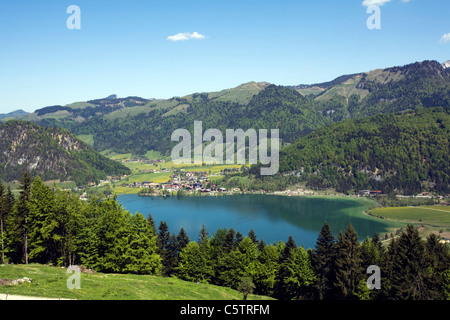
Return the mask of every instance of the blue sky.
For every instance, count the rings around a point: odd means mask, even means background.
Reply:
[[[30,112],[45,106],[90,100],[116,94],[120,97],[139,96],[146,98],[168,98],[198,92],[214,91],[233,87],[249,81],[265,81],[280,85],[307,84],[328,81],[341,75],[427,60],[450,61],[450,0],[317,0],[313,1],[196,0],[111,0],[107,1],[85,0],[0,0],[0,114],[20,108]],[[369,4],[379,5],[381,10],[381,30],[369,30],[365,24],[370,15],[366,11]],[[69,30],[65,22],[71,15],[66,12],[69,5],[77,5],[81,12],[81,30]]]

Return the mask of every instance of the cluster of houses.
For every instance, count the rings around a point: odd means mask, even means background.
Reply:
[[[220,192],[224,192],[228,191],[224,188],[220,188],[215,185],[211,185],[206,173],[192,172],[183,172],[179,173],[173,173],[170,180],[166,182],[159,183],[148,181],[139,182],[135,182],[131,184],[121,184],[125,187],[140,188],[148,188],[152,190],[152,192],[156,194],[162,191],[170,193],[179,191],[184,190],[189,192],[198,191],[203,193]]]
[[[373,197],[378,196],[383,194],[382,191],[378,190],[360,190],[359,192],[359,196],[364,197]]]

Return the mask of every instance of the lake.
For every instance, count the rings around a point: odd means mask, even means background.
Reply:
[[[310,197],[266,195],[248,195],[204,196],[199,197],[191,196],[181,198],[173,197],[146,197],[135,195],[121,195],[117,198],[124,208],[132,213],[141,212],[146,218],[150,212],[158,228],[161,221],[166,221],[169,227],[169,232],[177,234],[183,226],[191,241],[196,241],[201,228],[204,224],[210,237],[220,228],[232,228],[246,236],[251,228],[255,231],[258,239],[263,239],[267,243],[286,242],[291,234],[298,245],[302,245],[306,248],[313,248],[324,222],[328,222],[334,235],[337,236],[340,230],[344,230],[350,222],[357,231],[361,241],[367,236],[371,237],[376,233],[388,232],[388,228],[395,226],[394,223],[364,215],[363,211],[374,206],[374,202],[369,199],[362,199],[326,197]]]

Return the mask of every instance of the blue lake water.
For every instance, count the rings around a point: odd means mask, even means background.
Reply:
[[[267,243],[285,242],[291,234],[297,244],[309,248],[314,247],[320,230],[325,222],[329,224],[335,236],[351,222],[362,241],[367,236],[372,237],[375,232],[380,234],[388,231],[394,224],[361,214],[375,203],[367,199],[359,199],[312,197],[293,197],[270,195],[249,195],[186,197],[179,199],[175,197],[146,197],[135,195],[120,195],[117,200],[122,203],[125,209],[132,213],[141,212],[146,218],[150,212],[158,228],[161,221],[166,221],[170,232],[178,233],[183,226],[191,241],[196,241],[203,224],[211,237],[220,228],[233,228],[245,236],[252,228],[256,233],[258,239],[263,239]]]

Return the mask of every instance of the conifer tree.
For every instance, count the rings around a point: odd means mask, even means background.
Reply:
[[[332,234],[329,224],[325,222],[320,231],[315,248],[312,252],[311,257],[311,263],[314,271],[317,276],[317,280],[315,284],[316,298],[322,300],[331,298],[334,279],[334,271],[333,267],[334,261],[336,255],[335,240]]]
[[[236,247],[236,241],[235,237],[236,233],[234,229],[232,228],[231,227],[228,231],[224,240],[223,248],[223,252],[225,253],[229,253],[233,251]]]
[[[147,219],[147,220],[149,224],[150,230],[155,236],[157,235],[157,231],[155,222],[150,212],[149,213]]]
[[[202,225],[202,227],[199,233],[197,242],[198,242],[199,245],[203,244],[205,241],[209,239],[209,235],[205,226],[206,225]]]
[[[387,273],[389,281],[389,290],[386,295],[389,299],[412,300],[428,300],[431,294],[427,285],[430,276],[429,269],[427,268],[425,252],[426,252],[425,245],[418,232],[411,224],[406,229],[399,237],[394,244],[389,247],[388,253],[389,259],[387,265],[389,269]]]
[[[296,244],[292,236],[289,237],[283,248],[280,253],[279,260],[279,264],[280,266],[276,281],[274,288],[274,294],[276,298],[281,300],[290,299],[290,295],[286,292],[284,284],[285,280],[289,275],[289,271],[287,265],[288,261],[292,255],[294,250],[297,248]]]
[[[168,276],[172,275],[178,262],[178,256],[177,252],[178,244],[177,238],[175,234],[171,234],[169,238],[168,244],[166,249],[167,249],[166,253],[165,258],[163,261],[163,275]]]
[[[48,263],[49,261],[56,262],[58,254],[58,236],[59,223],[54,209],[55,203],[55,197],[53,191],[43,183],[40,177],[36,177],[31,186],[31,191],[30,200],[28,205],[29,209],[29,259],[39,263]]]
[[[14,227],[10,220],[15,203],[16,200],[11,190],[11,186],[8,186],[5,194],[2,200],[2,206],[1,206],[3,221],[2,247],[2,253],[1,257],[3,262],[5,262],[7,252],[11,251],[8,244],[13,233]]]
[[[2,182],[0,180],[0,236],[1,248],[0,246],[1,253],[0,260],[0,264],[3,264],[5,259],[4,252],[5,254],[5,235],[6,219],[9,212],[8,212],[4,209],[5,205],[5,200],[6,196],[4,186]]]
[[[335,294],[336,294],[335,298],[342,300],[352,300],[357,298],[356,294],[358,286],[363,277],[363,272],[360,247],[360,244],[358,240],[358,236],[352,225],[350,223],[343,234],[341,231],[338,236],[338,240],[336,244],[336,257],[334,263],[335,280],[334,284]]]
[[[170,235],[167,245],[165,255],[163,259],[163,275],[169,276],[173,274],[176,270],[179,260],[179,255],[182,250],[186,247],[189,242],[189,238],[183,228],[181,228],[179,233],[176,237],[175,234]]]
[[[183,227],[180,230],[179,234],[177,236],[177,251],[178,253],[187,246],[190,241],[189,237],[185,231]]]
[[[244,238],[244,237],[238,230],[235,235],[235,241],[236,245],[240,245],[239,244]]]
[[[242,278],[245,277],[251,277],[257,268],[257,245],[252,240],[247,237],[246,236],[232,252],[225,252],[218,258],[217,273],[217,277],[220,285],[231,287],[237,289]]]
[[[55,201],[54,210],[59,227],[56,231],[56,239],[58,246],[58,253],[60,262],[66,267],[75,263],[76,255],[76,245],[78,233],[80,232],[82,222],[84,215],[84,210],[86,206],[85,202],[80,200],[78,195],[70,192],[59,190],[55,190]]]
[[[136,213],[130,217],[131,228],[127,237],[127,249],[125,252],[126,261],[124,269],[122,272],[128,273],[145,274],[151,274],[158,275],[161,269],[161,258],[156,252],[157,248],[156,241],[156,237],[148,220],[146,220],[142,214]]]
[[[439,243],[439,239],[435,234],[431,233],[427,238],[425,243],[426,253],[425,262],[427,266],[430,273],[427,279],[427,285],[430,289],[429,288],[430,295],[430,299],[436,300],[445,298],[445,294],[442,290],[441,284],[443,283],[443,277],[446,270],[450,270],[450,256],[449,251],[444,244]]]
[[[157,251],[160,256],[162,260],[163,267],[162,272],[163,275],[165,275],[167,271],[166,267],[168,263],[169,257],[169,242],[171,237],[167,223],[165,221],[161,221],[158,230],[159,230],[157,239],[158,249]]]
[[[255,233],[254,229],[250,229],[249,234],[248,232],[248,237],[255,243],[257,243],[258,242],[256,233]]]
[[[273,296],[275,284],[278,277],[279,267],[280,267],[279,262],[280,253],[282,249],[282,247],[278,245],[265,245],[262,248],[260,244],[258,247],[258,254],[257,258],[258,262],[258,267],[253,275],[253,281],[255,284],[257,293],[262,295],[266,295]],[[285,245],[282,243],[283,247]]]
[[[9,242],[10,242],[10,255],[13,263],[25,262],[23,263],[28,264],[28,252],[29,222],[28,218],[29,210],[29,204],[31,192],[31,177],[29,172],[25,171],[19,181],[21,191],[10,216],[10,220],[11,230]]]
[[[286,243],[285,244],[284,248],[280,255],[280,263],[282,263],[287,259],[289,258],[291,254],[291,250],[295,249],[297,247],[295,241],[292,236],[289,236],[289,237]]]

